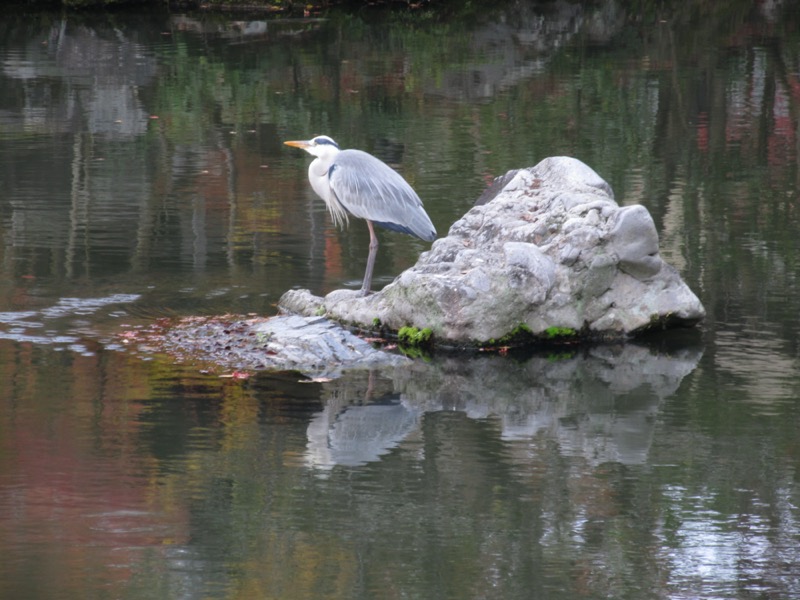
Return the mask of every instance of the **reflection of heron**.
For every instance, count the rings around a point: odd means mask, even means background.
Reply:
[[[406,439],[419,424],[420,411],[403,401],[384,404],[371,404],[360,406],[348,406],[338,412],[336,407],[328,403],[323,411],[315,414],[307,429],[308,442],[305,457],[308,465],[316,468],[329,469],[336,465],[357,466],[379,460]]]
[[[365,152],[353,149],[341,151],[335,141],[324,135],[305,141],[286,141],[286,145],[302,148],[316,157],[309,166],[308,174],[312,188],[325,202],[335,225],[348,222],[348,213],[366,220],[370,234],[369,255],[361,292],[364,296],[369,293],[378,243],[372,223],[418,237],[426,241],[433,241],[436,236],[436,231],[418,196],[407,182],[401,176],[382,161]]]

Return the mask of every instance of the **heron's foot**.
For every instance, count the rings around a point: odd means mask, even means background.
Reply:
[[[362,288],[359,292],[358,296],[361,297],[366,297],[374,292],[368,289]]]

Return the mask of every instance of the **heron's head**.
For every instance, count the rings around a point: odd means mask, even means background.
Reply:
[[[309,140],[289,141],[284,142],[285,145],[301,148],[305,150],[309,153],[315,156],[320,157],[334,154],[339,151],[338,144],[331,138],[325,135],[320,135]]]

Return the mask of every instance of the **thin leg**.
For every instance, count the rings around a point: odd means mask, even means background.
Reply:
[[[370,235],[369,253],[366,270],[361,290],[361,296],[367,296],[370,292],[371,282],[375,260],[379,244],[378,239],[375,233],[373,225],[370,220],[366,220]]]

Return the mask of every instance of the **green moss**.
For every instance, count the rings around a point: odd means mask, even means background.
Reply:
[[[372,320],[372,324],[373,328],[378,329],[382,328],[382,323],[380,319],[376,317]]]
[[[401,345],[413,347],[429,346],[431,344],[432,336],[432,330],[429,328],[420,329],[413,327],[406,326],[401,328],[398,332],[398,340]]]
[[[547,328],[544,332],[545,337],[552,340],[562,338],[573,337],[578,334],[574,329],[566,327],[551,326]]]
[[[558,362],[571,359],[575,357],[576,352],[565,352],[551,353],[546,356],[547,362]]]
[[[658,329],[665,330],[671,325],[674,319],[674,314],[670,312],[663,315],[656,313],[650,315],[649,324],[644,330],[654,330]]]
[[[572,328],[553,326],[540,333],[534,333],[526,323],[521,323],[501,338],[494,338],[476,344],[480,350],[496,350],[502,353],[510,349],[528,346],[572,344],[579,339],[579,332]]]
[[[487,341],[487,347],[493,347],[518,346],[523,345],[531,341],[533,337],[533,333],[528,325],[524,323],[520,323],[520,324],[510,331],[510,332],[498,339],[493,338]]]
[[[398,348],[401,353],[411,358],[420,358],[426,360],[430,360],[430,356],[429,352],[433,345],[433,334],[430,328],[419,329],[414,327],[407,326],[402,328],[397,332],[398,342]]]
[[[517,327],[510,332],[507,337],[509,336],[513,338],[532,334],[530,327],[524,323],[520,323]]]
[[[316,310],[315,312],[315,316],[324,316],[327,312],[324,306],[320,305]]]

